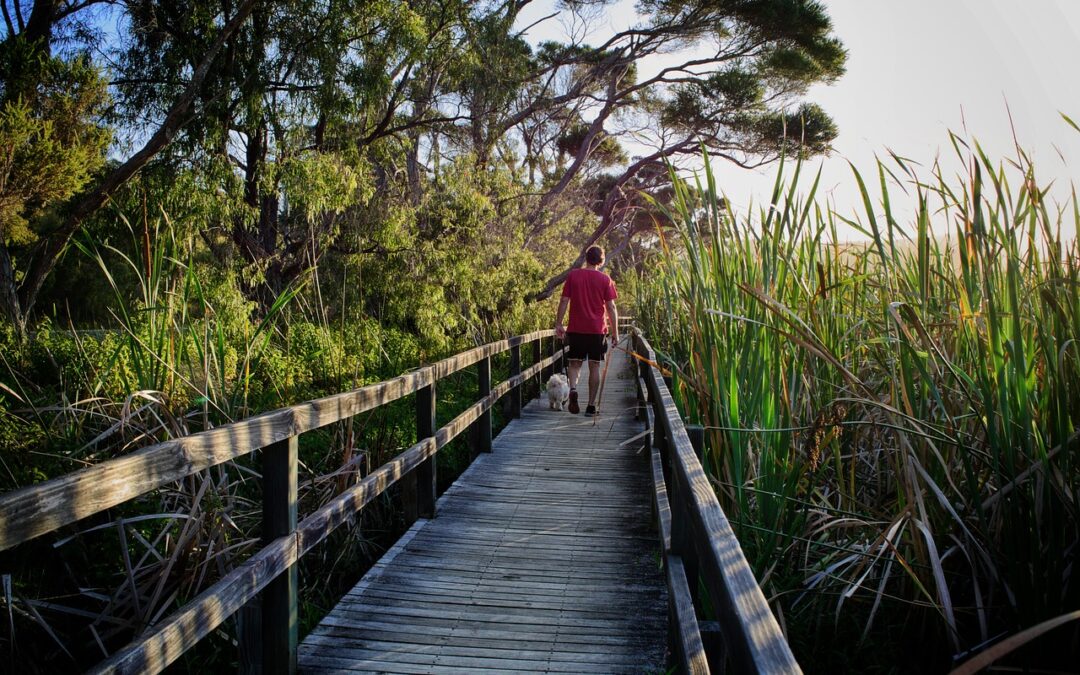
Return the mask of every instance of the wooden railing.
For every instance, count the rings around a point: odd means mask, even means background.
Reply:
[[[95,668],[100,673],[158,673],[257,597],[261,613],[261,654],[254,656],[255,671],[295,672],[298,635],[296,561],[390,486],[402,481],[407,519],[434,516],[436,497],[435,456],[438,450],[475,424],[480,451],[491,451],[491,408],[501,397],[510,394],[510,416],[519,416],[522,404],[522,384],[532,377],[548,373],[563,355],[563,348],[552,340],[545,358],[541,341],[554,335],[549,329],[485,345],[418,369],[388,381],[274,411],[186,437],[174,439],[35,485],[0,495],[0,552],[209,468],[262,449],[263,541],[260,549],[206,590]],[[298,435],[338,422],[416,393],[417,442],[300,521],[297,514]],[[471,365],[478,365],[478,400],[446,425],[436,428],[436,382]],[[510,351],[509,379],[491,387],[491,357]],[[533,365],[522,371],[521,347],[531,344]]]
[[[679,666],[688,673],[709,673],[711,668],[721,673],[728,662],[736,673],[802,673],[760,588],[700,462],[703,445],[703,431],[700,427],[688,429],[684,423],[658,367],[639,360],[638,379],[639,410],[652,434],[651,453],[657,521],[663,548],[669,595],[669,647]],[[633,332],[634,352],[656,365],[656,354],[640,332]],[[699,595],[699,585],[704,585],[717,622],[699,622],[698,611],[703,603]]]

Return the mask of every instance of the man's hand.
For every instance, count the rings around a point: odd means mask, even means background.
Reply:
[[[611,344],[613,348],[617,345],[620,339],[617,332],[612,332],[610,335]]]
[[[554,327],[556,336],[560,339],[564,339],[566,334],[566,329],[563,323],[571,298],[563,296],[560,300],[556,316],[555,326]]]

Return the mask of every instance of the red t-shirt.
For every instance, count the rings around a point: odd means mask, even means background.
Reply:
[[[581,268],[570,271],[562,290],[562,297],[570,298],[568,332],[590,334],[602,334],[606,332],[606,310],[605,303],[609,300],[614,300],[617,296],[615,285],[608,275],[597,270]]]

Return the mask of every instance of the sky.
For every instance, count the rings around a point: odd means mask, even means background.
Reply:
[[[1066,199],[1080,167],[1080,135],[1061,119],[1062,112],[1080,123],[1080,88],[1076,69],[1080,62],[1080,0],[825,0],[836,33],[849,51],[846,74],[835,84],[814,86],[806,98],[822,105],[836,120],[839,130],[834,153],[811,164],[822,168],[821,187],[837,212],[847,216],[863,209],[848,160],[867,177],[876,177],[875,155],[886,157],[889,149],[929,167],[939,155],[949,174],[963,167],[953,160],[947,131],[978,140],[993,159],[1014,156],[1013,128],[1020,145],[1034,158],[1041,184],[1053,180],[1057,188],[1050,194]],[[736,209],[767,200],[775,170],[749,171],[719,162],[713,164],[721,188]],[[566,38],[567,22],[555,17],[532,27],[525,36],[531,41]],[[632,0],[622,0],[607,12],[611,18],[593,41],[601,39],[603,31],[624,27],[636,20]],[[518,23],[522,28],[555,11],[554,0],[534,3]],[[856,240],[860,236],[852,230],[847,236]],[[902,204],[898,220],[905,223]]]

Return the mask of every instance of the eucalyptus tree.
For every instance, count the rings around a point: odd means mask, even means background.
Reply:
[[[811,84],[833,81],[843,73],[846,52],[834,33],[825,6],[814,0],[641,0],[637,5],[639,21],[592,46],[579,41],[540,46],[526,97],[503,120],[507,132],[517,129],[530,153],[565,153],[567,136],[572,136],[574,152],[567,163],[554,162],[555,169],[546,176],[530,217],[533,227],[543,227],[561,212],[557,203],[584,178],[606,174],[606,191],[593,206],[598,216],[595,227],[583,237],[581,250],[634,217],[643,204],[631,193],[659,187],[668,178],[657,167],[706,148],[713,155],[746,167],[760,166],[786,153],[814,154],[826,151],[838,131],[831,119],[818,105],[801,101]],[[614,171],[604,169],[613,139],[634,150],[634,156]],[[562,133],[540,137],[532,131],[537,118],[562,121]],[[567,11],[602,7],[610,3],[579,0],[563,3]],[[565,272],[552,278],[534,297],[545,298],[564,280]]]
[[[432,0],[409,3],[354,0],[283,0],[260,4],[227,45],[217,72],[216,98],[208,102],[206,114],[190,126],[166,159],[178,170],[193,169],[202,177],[203,188],[220,196],[217,213],[206,214],[212,225],[202,233],[213,250],[241,258],[250,290],[264,297],[275,294],[332,249],[359,250],[351,230],[368,224],[357,221],[375,190],[391,193],[404,168],[416,199],[424,186],[416,150],[420,128],[466,119],[439,111],[434,105],[457,54],[462,21],[471,18],[468,3],[457,0]],[[188,40],[194,20],[216,4],[196,0],[151,3],[130,34],[123,64],[130,73],[120,88],[120,102],[133,121],[170,98],[170,84],[188,65],[199,47]]]
[[[3,112],[2,150],[5,155],[3,199],[14,202],[0,216],[0,306],[19,333],[24,334],[38,294],[73,236],[126,182],[166,148],[209,96],[205,89],[211,70],[224,46],[246,20],[257,1],[243,0],[235,6],[211,11],[196,56],[174,84],[153,126],[143,128],[136,151],[100,172],[93,171],[103,164],[107,138],[103,132],[103,84],[92,63],[90,54],[108,39],[87,14],[113,4],[104,0],[35,0],[31,4],[18,1],[3,4],[5,31],[0,62]],[[19,176],[37,176],[39,187],[31,186]],[[126,5],[133,13],[139,8],[139,2]]]

